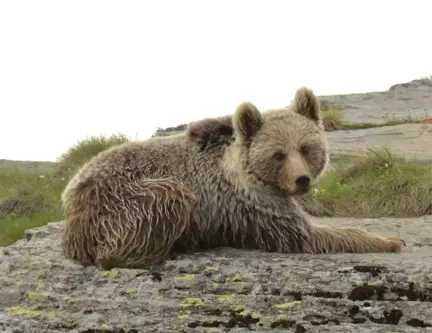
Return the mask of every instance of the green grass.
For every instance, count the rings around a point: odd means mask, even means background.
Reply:
[[[51,173],[37,174],[31,171],[25,172],[16,169],[2,168],[0,171],[0,182],[2,185],[0,189],[0,246],[8,245],[20,238],[24,237],[24,230],[44,225],[49,222],[61,220],[62,214],[60,204],[60,197],[65,181]]]
[[[400,157],[395,157],[386,148],[375,151],[371,149],[367,155],[349,159],[349,163],[339,165],[333,170],[324,175],[314,187],[310,193],[298,199],[310,214],[318,216],[380,217],[385,216],[402,217],[419,216],[432,213],[432,165],[423,161],[406,160]]]
[[[79,141],[59,157],[58,163],[49,163],[41,162],[39,166],[34,162],[9,161],[0,168],[0,220],[0,246],[8,245],[23,237],[25,230],[41,226],[54,221],[59,221],[64,218],[60,201],[61,194],[69,178],[81,165],[100,152],[110,147],[129,141],[128,137],[120,134],[116,134],[108,137],[92,137]]]

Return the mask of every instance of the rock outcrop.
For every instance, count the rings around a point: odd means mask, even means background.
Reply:
[[[392,153],[406,158],[427,161],[432,161],[432,123],[426,124],[405,124],[390,126],[372,128],[349,130],[340,130],[327,133],[328,140],[331,153],[337,156],[341,154],[352,155],[361,155],[367,152],[368,148],[385,147],[391,150]]]
[[[0,333],[52,333],[57,332],[88,333],[189,332],[247,332],[432,332],[432,215],[410,219],[314,219],[315,223],[337,226],[357,226],[386,235],[400,235],[407,241],[407,247],[400,254],[364,254],[288,255],[224,248],[192,254],[182,254],[173,260],[146,270],[118,269],[103,271],[93,267],[85,267],[64,258],[60,250],[60,238],[63,222],[52,223],[40,228],[28,230],[25,238],[8,247],[0,248]]]
[[[422,80],[414,80],[410,82],[395,85],[386,91],[379,91],[338,95],[333,95],[319,96],[322,104],[335,105],[339,107],[342,111],[343,121],[349,123],[382,123],[395,120],[419,120],[432,117],[432,79],[426,79]]]

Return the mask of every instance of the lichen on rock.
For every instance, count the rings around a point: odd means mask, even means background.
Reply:
[[[93,266],[85,267],[64,258],[59,245],[64,222],[51,223],[46,226],[26,232],[26,238],[8,247],[0,248],[0,332],[11,333],[19,332],[128,333],[151,332],[245,332],[250,330],[260,332],[427,332],[432,331],[432,249],[426,239],[432,226],[432,216],[412,219],[328,219],[322,224],[338,226],[360,226],[374,232],[404,237],[408,246],[400,253],[376,254],[339,254],[317,255],[268,253],[227,248],[221,248],[210,251],[178,255],[175,259],[153,266],[148,270],[116,268],[106,271]],[[318,224],[322,219],[313,219]]]

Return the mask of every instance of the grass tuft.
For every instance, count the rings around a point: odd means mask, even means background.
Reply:
[[[114,134],[108,137],[104,136],[95,136],[79,141],[59,157],[58,162],[58,171],[61,176],[69,176],[77,171],[77,169],[94,156],[111,147],[130,141],[130,138],[122,134]]]
[[[344,126],[342,119],[342,115],[340,110],[336,108],[329,108],[324,111],[322,111],[323,117],[323,123],[324,127],[327,131],[331,131],[338,130],[342,129]]]
[[[432,75],[428,75],[430,76],[424,76],[419,79],[419,81],[423,84],[428,86],[432,86]]]

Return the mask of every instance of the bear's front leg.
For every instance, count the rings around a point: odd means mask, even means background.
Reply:
[[[312,252],[315,253],[331,253],[340,252],[357,253],[380,252],[400,252],[401,250],[407,244],[402,239],[395,237],[385,237],[356,228],[333,228],[318,226],[313,226],[310,243]]]

